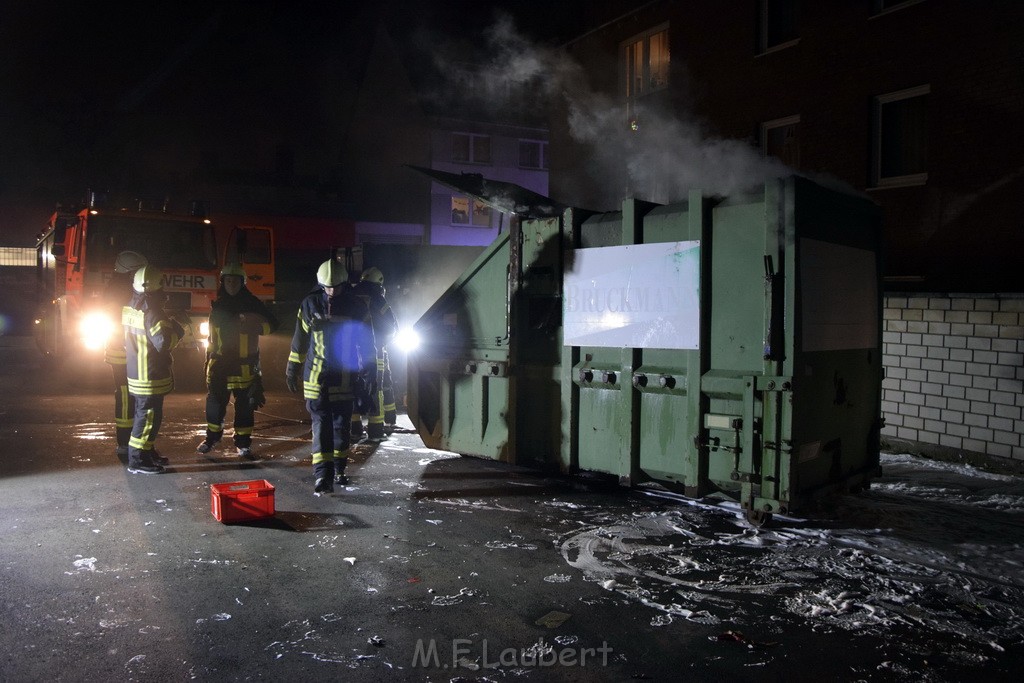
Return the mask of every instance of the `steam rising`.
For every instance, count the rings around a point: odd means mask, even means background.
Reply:
[[[675,114],[648,107],[638,112],[638,127],[632,130],[625,104],[591,88],[582,68],[560,49],[533,45],[517,31],[511,17],[503,16],[486,32],[491,60],[484,72],[476,73],[477,93],[493,102],[504,92],[533,93],[526,102],[535,104],[546,99],[552,106],[565,108],[569,133],[583,151],[572,150],[579,171],[599,179],[601,188],[620,188],[623,194],[664,204],[686,198],[689,191],[697,188],[707,195],[728,195],[749,190],[772,178],[795,173],[776,159],[766,159],[747,141],[724,139],[710,134],[698,121],[678,118]],[[449,62],[442,68],[464,82],[471,77]],[[612,206],[623,197],[609,197]]]

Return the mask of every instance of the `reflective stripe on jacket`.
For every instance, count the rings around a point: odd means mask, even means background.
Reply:
[[[182,338],[184,331],[180,324],[167,316],[160,305],[154,305],[147,294],[136,294],[122,312],[122,323],[124,328],[129,392],[136,395],[155,395],[166,394],[173,390],[173,384],[171,351]]]
[[[368,310],[365,304],[348,289],[338,291],[329,299],[323,289],[318,288],[304,298],[299,309],[289,355],[289,372],[297,372],[297,364],[302,366],[303,394],[306,399],[328,398],[352,399],[355,380],[359,374],[369,372],[374,373],[376,365],[373,331]]]
[[[213,302],[210,320],[210,344],[208,352],[207,382],[226,380],[228,389],[245,389],[251,386],[255,378],[260,374],[259,363],[259,336],[269,334],[277,327],[277,321],[265,304],[244,288],[234,296],[227,295],[222,286],[218,299]]]

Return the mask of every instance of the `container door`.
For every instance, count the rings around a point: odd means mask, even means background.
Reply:
[[[631,383],[638,396],[638,415],[639,461],[642,478],[684,487],[688,495],[700,496],[707,492],[706,462],[696,444],[699,440],[702,428],[699,420],[703,398],[699,389],[702,370],[706,364],[705,302],[700,282],[708,252],[700,247],[708,235],[709,204],[696,192],[687,203],[657,208],[644,215],[642,235],[645,243],[678,242],[692,246],[685,253],[691,264],[690,279],[680,279],[680,284],[697,305],[686,324],[693,333],[679,345],[688,348],[664,348],[671,343],[682,342],[677,334],[673,340],[652,339],[637,350],[639,361]]]
[[[538,467],[557,467],[560,449],[562,416],[561,385],[562,307],[561,285],[563,248],[562,217],[524,220],[520,226],[513,224],[512,239],[518,236],[517,249],[511,249],[509,286],[511,326],[510,353],[512,373],[511,393],[514,410],[509,416],[514,436],[513,451],[516,464]]]
[[[510,460],[509,435],[510,405],[508,293],[509,235],[505,233],[487,248],[415,325],[423,344],[408,360],[409,416],[427,447],[500,460]]]

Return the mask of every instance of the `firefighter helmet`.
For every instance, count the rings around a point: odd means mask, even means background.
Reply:
[[[317,272],[317,280],[320,285],[324,287],[337,287],[348,280],[348,274],[346,268],[338,261],[332,259],[322,263]]]
[[[136,292],[142,293],[146,293],[158,291],[162,289],[162,284],[163,274],[159,269],[154,266],[147,264],[138,269],[135,274],[133,283],[133,287]]]
[[[148,264],[146,257],[136,251],[126,250],[119,253],[116,258],[114,266],[115,272],[123,274],[131,273]]]
[[[242,266],[236,263],[227,263],[220,272],[221,279],[225,276],[236,276],[241,277],[243,284],[246,280],[246,274]]]
[[[368,281],[383,286],[384,281],[384,277],[381,271],[375,267],[370,267],[362,272],[361,277],[361,281]]]

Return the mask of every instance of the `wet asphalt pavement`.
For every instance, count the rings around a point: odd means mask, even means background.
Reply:
[[[730,508],[691,503],[657,490],[623,490],[595,477],[563,477],[425,449],[405,416],[386,443],[357,445],[349,472],[353,483],[331,496],[313,497],[306,414],[301,401],[271,383],[266,407],[257,414],[254,461],[243,461],[223,446],[204,457],[193,450],[202,437],[204,393],[181,389],[168,398],[158,449],[172,461],[167,473],[151,476],[128,474],[114,452],[104,369],[77,382],[81,390],[67,396],[56,390],[59,372],[41,367],[23,340],[0,337],[0,592],[3,610],[0,681],[159,680],[308,680],[314,678],[357,681],[896,680],[1013,680],[1023,657],[1019,640],[997,656],[965,657],[955,635],[922,637],[912,622],[885,632],[855,632],[781,610],[774,590],[693,591],[703,552],[715,554],[715,536],[755,536]],[[275,487],[273,518],[223,525],[211,513],[211,484],[264,479]],[[674,598],[645,589],[644,573],[679,582]],[[641,580],[628,581],[602,564],[630,562]],[[644,555],[671,562],[672,568],[643,564]]]

